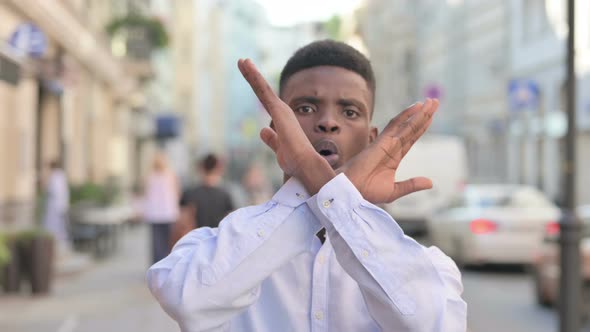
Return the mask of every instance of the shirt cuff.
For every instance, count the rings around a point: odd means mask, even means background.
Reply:
[[[335,177],[321,188],[317,194],[307,200],[307,203],[314,212],[319,212],[329,218],[336,229],[341,230],[348,229],[347,224],[350,218],[343,218],[342,213],[347,213],[344,211],[350,211],[360,206],[364,200],[362,196],[355,186],[350,181],[345,174],[341,173]]]

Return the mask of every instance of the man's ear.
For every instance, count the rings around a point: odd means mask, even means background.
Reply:
[[[376,127],[372,127],[370,128],[369,139],[369,143],[372,143],[377,138],[378,134],[378,128]]]

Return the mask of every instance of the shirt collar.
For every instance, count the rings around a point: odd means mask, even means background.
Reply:
[[[299,180],[295,178],[291,177],[279,190],[273,197],[272,200],[284,205],[295,208],[302,204],[306,203],[306,202],[310,197],[306,190]]]

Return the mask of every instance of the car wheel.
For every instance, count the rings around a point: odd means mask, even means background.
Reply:
[[[539,270],[535,267],[531,267],[532,272],[534,281],[535,297],[537,304],[543,307],[550,307],[554,304],[553,303],[547,296],[543,290],[541,284],[541,279]]]

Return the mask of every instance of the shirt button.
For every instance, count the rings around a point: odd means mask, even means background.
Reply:
[[[327,200],[323,202],[323,206],[326,208],[328,208],[331,204],[332,203],[328,200]]]
[[[318,257],[318,261],[319,265],[323,265],[325,261],[325,257],[323,255]]]
[[[263,230],[258,230],[257,233],[258,237],[264,237],[265,233]]]
[[[315,319],[320,320],[322,320],[324,316],[323,312],[321,311],[316,311],[314,315]]]
[[[363,250],[362,253],[361,253],[364,258],[367,258],[369,256],[369,252],[367,250]]]

